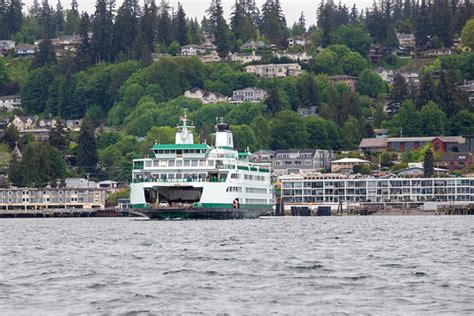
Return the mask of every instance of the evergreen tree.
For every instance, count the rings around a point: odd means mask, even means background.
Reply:
[[[281,6],[279,0],[267,0],[264,4],[262,8],[262,24],[261,31],[264,36],[273,44],[280,46],[284,46],[286,43],[286,20],[282,12]]]
[[[77,160],[80,170],[87,172],[91,172],[95,170],[97,166],[98,160],[96,140],[94,127],[88,119],[84,119],[81,128],[79,135],[78,142]]]
[[[424,166],[424,177],[427,178],[432,178],[434,174],[434,162],[433,153],[431,149],[430,149],[425,152],[424,159],[423,168]]]
[[[22,4],[21,0],[12,0],[8,1],[0,1],[0,38],[5,39],[11,39],[16,33],[20,31],[23,24],[24,18],[22,12]]]
[[[49,38],[47,37],[41,41],[38,47],[38,49],[35,53],[34,58],[32,62],[32,68],[39,68],[45,66],[43,65],[51,64],[56,62],[56,58],[52,44]]]
[[[157,8],[154,0],[146,2],[143,10],[143,14],[140,20],[140,24],[142,35],[147,46],[150,51],[153,51],[156,41],[156,36],[158,25],[158,8]]]
[[[303,12],[302,11],[300,17],[297,22],[295,22],[291,30],[292,35],[295,36],[301,36],[305,34],[306,32],[306,22],[305,17]]]
[[[186,19],[186,15],[182,6],[179,2],[178,4],[178,9],[177,11],[175,21],[176,19],[176,39],[177,41],[181,46],[186,45],[189,43],[188,32],[188,24]]]
[[[57,32],[63,32],[65,23],[64,16],[65,14],[62,6],[60,0],[58,0],[56,7],[56,11],[54,13],[54,21],[55,27],[54,27]]]
[[[93,35],[91,41],[91,45],[93,60],[96,63],[104,61],[111,62],[113,61],[115,56],[112,51],[113,39],[113,31],[112,12],[108,12],[108,5],[109,3],[105,0],[97,0],[96,5],[96,10],[92,20],[92,31]]]
[[[393,85],[389,96],[391,101],[397,103],[401,104],[408,96],[409,93],[407,84],[404,77],[403,77],[399,74],[397,74],[394,78],[394,83]]]
[[[354,24],[358,23],[359,18],[359,14],[357,8],[355,3],[351,9],[351,12],[349,18],[350,23],[354,25]]]
[[[431,74],[427,73],[428,74],[422,74],[420,77],[420,87],[418,96],[417,101],[417,105],[420,107],[425,104],[436,99],[436,94],[434,85]]]
[[[207,11],[209,15],[210,28],[214,37],[215,43],[217,47],[217,51],[220,57],[226,57],[230,49],[229,29],[225,19],[223,16],[223,9],[221,4],[221,0],[213,0],[210,7]]]
[[[135,41],[136,37],[138,33],[138,27],[139,9],[138,5],[137,0],[125,0],[121,6],[118,10],[113,29],[114,29],[113,42],[114,40],[114,51],[116,55],[123,54],[128,59],[132,58],[132,45]]]
[[[64,152],[67,148],[68,144],[67,133],[65,130],[63,122],[61,119],[58,119],[55,127],[54,127],[50,130],[49,139],[48,141],[50,145],[54,147],[60,151],[60,152]]]
[[[53,12],[54,12],[52,8],[49,4],[47,0],[43,0],[42,7],[41,5],[39,19],[38,17],[39,22],[43,28],[44,32],[44,37],[48,38],[52,38],[54,36],[55,26]]]
[[[167,47],[173,40],[173,36],[172,21],[170,13],[170,7],[167,0],[162,0],[159,9],[158,33],[157,39],[159,43],[163,44]]]
[[[7,127],[2,138],[2,142],[3,142],[9,146],[12,150],[14,149],[16,145],[19,140],[19,133],[15,126],[12,124],[11,124],[7,126]]]
[[[76,56],[76,65],[80,71],[88,68],[92,64],[93,60],[92,55],[91,45],[89,36],[90,22],[87,12],[84,12],[80,19],[79,29],[79,33],[81,37],[81,43],[78,49]]]
[[[417,46],[421,47],[425,47],[428,41],[429,36],[431,31],[430,28],[430,21],[428,8],[425,2],[425,0],[421,0],[421,5],[415,23],[415,30],[416,42]]]

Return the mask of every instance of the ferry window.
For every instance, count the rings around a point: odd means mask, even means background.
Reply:
[[[183,150],[184,155],[185,154],[189,153],[189,151],[187,150]]]
[[[175,161],[173,160],[168,160],[168,167],[174,167],[175,165]]]
[[[158,167],[159,165],[159,160],[153,160],[153,167]]]
[[[175,174],[168,174],[168,179],[174,179],[175,178]]]
[[[208,160],[208,166],[214,166],[214,161],[212,160]]]
[[[177,160],[176,162],[176,166],[179,167],[181,167],[183,163],[183,161],[181,160]]]
[[[199,160],[199,166],[205,166],[206,164],[206,160]]]
[[[231,178],[234,179],[239,179],[240,178],[240,174],[236,173],[232,173],[234,174],[231,174]]]
[[[198,160],[192,160],[191,162],[191,166],[198,166]]]
[[[176,179],[182,179],[182,174],[178,174],[180,173],[176,174]]]
[[[181,155],[182,154],[182,150],[178,150],[177,149],[176,154]]]
[[[145,163],[145,167],[146,167],[150,168],[152,165],[152,161],[150,160],[146,160]]]
[[[185,167],[189,167],[190,165],[190,160],[186,159],[185,161],[184,159],[184,165]]]
[[[199,175],[200,180],[201,179],[205,179],[207,175],[204,173],[200,174]]]

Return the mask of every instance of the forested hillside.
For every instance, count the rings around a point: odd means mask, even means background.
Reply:
[[[66,11],[59,1],[54,9],[46,0],[41,5],[37,2],[25,13],[21,12],[21,0],[13,0],[0,7],[0,39],[11,39],[19,43],[30,43],[42,39],[31,62],[9,53],[0,61],[0,90],[4,95],[20,93],[24,114],[67,119],[85,119],[91,127],[114,128],[97,134],[97,155],[92,154],[80,163],[80,152],[91,146],[79,140],[77,135],[60,135],[69,141],[67,146],[52,144],[68,161],[74,172],[87,172],[117,179],[127,179],[132,158],[144,154],[153,142],[173,142],[174,128],[185,108],[196,129],[197,139],[210,141],[216,117],[223,117],[233,130],[240,150],[303,148],[307,147],[340,150],[356,149],[362,137],[371,137],[374,128],[387,127],[391,135],[420,136],[474,134],[474,115],[468,94],[457,87],[467,80],[474,80],[474,11],[471,1],[385,1],[366,10],[326,1],[317,8],[317,25],[306,25],[304,15],[293,25],[288,25],[278,0],[269,0],[259,9],[253,0],[237,0],[232,12],[223,12],[221,0],[213,0],[203,20],[187,17],[184,8],[180,5],[172,10],[167,2],[146,1],[143,6],[134,0],[126,0],[118,8],[113,1],[98,0],[94,14],[80,13],[76,0]],[[312,58],[300,63],[305,72],[297,77],[275,78],[261,78],[244,71],[244,65],[233,62],[203,63],[196,57],[179,57],[180,47],[189,44],[202,44],[207,37],[212,38],[220,57],[226,57],[231,52],[247,52],[240,47],[250,40],[263,40],[269,47],[258,51],[262,58],[257,64],[290,62],[289,58],[273,56],[276,51],[306,51]],[[230,97],[234,90],[254,86],[265,89],[268,93],[265,102],[234,104],[226,103],[204,104],[200,101],[183,97],[184,91],[197,87]],[[57,58],[51,41],[54,37],[79,33],[81,41],[74,56]],[[387,69],[403,69],[419,73],[420,85],[415,88],[400,75],[395,76],[393,84],[386,83],[375,71],[378,66]],[[396,54],[400,44],[396,33],[415,34],[416,46],[406,58]],[[346,84],[333,84],[332,75],[348,75],[357,77],[357,88],[354,92]],[[443,47],[453,48],[453,54],[431,58],[420,58],[420,52]],[[302,48],[288,47],[288,37],[304,37],[308,41]],[[302,117],[297,114],[298,108],[316,107],[316,116]],[[369,55],[375,46],[384,49],[383,57],[375,63]],[[151,53],[167,53],[171,55],[153,62]],[[5,142],[14,146],[13,131]],[[28,147],[28,142],[20,143],[20,147]]]

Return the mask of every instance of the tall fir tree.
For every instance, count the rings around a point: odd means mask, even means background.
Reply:
[[[105,0],[97,0],[96,5],[96,9],[92,21],[92,33],[91,46],[93,59],[94,63],[103,62],[113,62],[115,58],[113,51],[113,27],[112,12],[109,11],[109,3]]]
[[[54,13],[54,18],[55,28],[56,32],[63,32],[64,30],[65,18],[64,20],[65,13],[64,11],[61,3],[60,0],[58,0],[56,7],[56,11]]]
[[[158,37],[157,35],[158,42],[166,46],[170,45],[173,40],[173,34],[172,17],[170,13],[170,8],[169,4],[167,0],[162,0],[159,9],[158,32]]]
[[[286,42],[286,28],[287,30],[285,16],[283,15],[281,7],[279,0],[268,0],[263,4],[262,11],[262,27],[261,31],[264,36],[273,44],[280,46],[285,46]]]
[[[189,33],[188,35],[189,30],[185,12],[181,4],[182,3],[178,3],[178,10],[177,10],[175,19],[176,21],[176,35],[175,37],[177,41],[181,46],[189,44]]]
[[[223,8],[220,0],[213,0],[207,12],[209,16],[210,28],[214,37],[214,42],[217,47],[217,51],[220,57],[226,57],[228,54],[231,46],[229,33],[229,29],[226,21],[223,15]]]
[[[138,25],[140,12],[138,5],[137,0],[125,0],[122,4],[118,10],[113,29],[114,29],[113,37],[114,47],[114,51],[116,56],[124,56],[125,59],[129,59],[132,58],[132,45],[135,41],[138,31],[139,23]]]
[[[84,172],[88,173],[96,171],[98,160],[97,147],[94,127],[88,118],[84,119],[79,133],[78,144],[77,157],[78,167]]]
[[[90,21],[89,16],[85,11],[80,18],[79,30],[79,34],[81,37],[81,43],[79,46],[76,56],[76,64],[79,70],[84,70],[88,68],[93,62],[91,44],[89,36],[90,25]]]

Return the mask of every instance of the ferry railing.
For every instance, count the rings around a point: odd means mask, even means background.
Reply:
[[[166,183],[184,183],[201,182],[222,183],[226,181],[226,179],[212,179],[214,178],[208,179],[191,179],[193,178],[185,179],[171,179],[151,178],[144,178],[140,179],[136,178],[138,179],[133,179],[133,183],[153,182]]]

